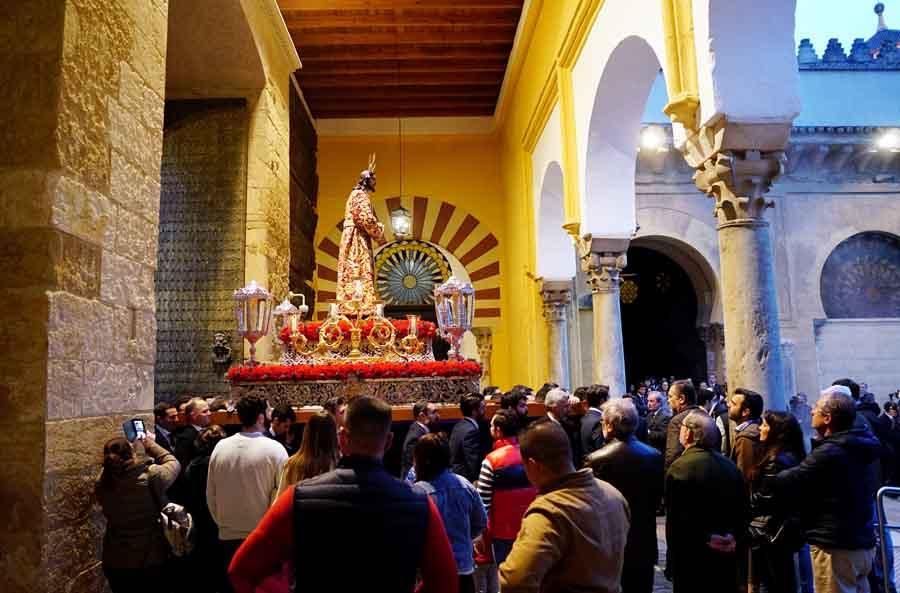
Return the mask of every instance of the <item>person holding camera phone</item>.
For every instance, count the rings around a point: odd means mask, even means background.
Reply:
[[[165,492],[180,473],[180,465],[174,455],[157,444],[153,434],[145,431],[142,420],[130,420],[125,423],[126,437],[115,437],[105,443],[103,453],[103,468],[95,486],[95,494],[107,522],[103,544],[102,567],[113,593],[156,593],[162,589],[166,578],[164,566],[171,549],[159,525],[160,501],[165,500]],[[134,441],[140,442],[150,460],[140,460],[136,458]]]

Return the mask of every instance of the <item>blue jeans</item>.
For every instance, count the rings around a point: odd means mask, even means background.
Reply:
[[[812,565],[809,544],[805,544],[796,554],[798,574],[798,581],[800,588],[800,593],[814,593]]]

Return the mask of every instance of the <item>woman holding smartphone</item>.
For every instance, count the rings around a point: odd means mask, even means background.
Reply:
[[[140,461],[136,459],[134,447],[128,439],[121,437],[112,438],[105,444],[103,454],[103,468],[95,487],[96,497],[107,520],[102,556],[103,569],[113,593],[156,593],[163,589],[165,575],[163,568],[169,554],[169,545],[163,534],[159,521],[161,504],[166,502],[166,491],[180,473],[180,466],[174,455],[156,444],[153,434],[146,433],[139,439],[151,460]]]

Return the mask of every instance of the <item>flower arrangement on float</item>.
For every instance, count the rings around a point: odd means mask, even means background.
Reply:
[[[328,364],[306,365],[270,365],[244,366],[232,367],[227,374],[228,379],[234,381],[304,381],[362,379],[449,377],[473,377],[482,375],[482,367],[478,362],[470,360],[449,360],[444,361],[376,362],[340,362]]]
[[[305,322],[294,330],[286,324],[279,332],[279,340],[286,345],[294,341],[294,334],[298,331],[302,333],[305,338],[311,342],[318,342],[320,329],[325,322]],[[431,339],[437,334],[437,326],[433,323],[417,319],[415,326],[417,337],[422,341]],[[404,336],[409,334],[410,320],[388,319],[398,335]],[[363,339],[367,339],[376,325],[375,321],[370,319],[361,323],[359,327]],[[350,323],[342,320],[337,324],[343,337],[349,340],[353,327]]]

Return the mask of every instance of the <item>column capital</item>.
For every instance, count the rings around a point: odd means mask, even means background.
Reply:
[[[552,322],[566,320],[568,307],[572,299],[573,286],[571,281],[543,281],[540,292],[543,303],[543,314],[546,320]]]
[[[774,206],[774,202],[764,198],[774,180],[783,173],[786,159],[784,150],[790,134],[790,123],[762,124],[736,124],[724,118],[712,126],[705,126],[685,141],[682,151],[688,164],[696,169],[693,179],[698,188],[716,201],[714,214],[718,217],[720,227],[741,225],[764,226],[768,223],[762,218],[765,209]]]
[[[591,287],[593,293],[604,292],[618,292],[621,281],[621,272],[627,265],[626,253],[631,238],[598,238],[588,234],[578,240],[577,246],[581,261],[582,270],[587,274],[587,282]]]

